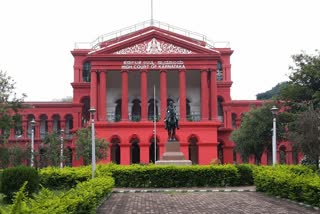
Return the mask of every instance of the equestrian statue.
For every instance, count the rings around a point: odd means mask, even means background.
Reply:
[[[168,133],[168,140],[171,141],[175,141],[176,139],[175,135],[176,131],[176,129],[179,129],[179,125],[177,116],[175,106],[173,105],[173,101],[169,101],[169,104],[167,108],[166,117],[164,121],[165,121],[165,129],[167,129]]]

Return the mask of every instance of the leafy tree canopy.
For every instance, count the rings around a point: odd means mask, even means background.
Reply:
[[[8,138],[10,133],[10,129],[16,127],[14,126],[21,122],[21,117],[17,115],[18,111],[23,107],[22,101],[23,102],[26,95],[22,93],[22,97],[17,97],[16,93],[15,92],[15,83],[12,77],[8,76],[6,72],[0,71],[0,120],[1,138],[1,142],[5,142]]]
[[[92,158],[92,131],[91,127],[86,127],[88,128],[83,128],[79,129],[76,133],[76,158],[78,159],[82,157],[83,159],[84,165],[88,165],[91,164]],[[102,159],[107,157],[107,155],[108,143],[103,139],[95,138],[95,149],[96,159]]]
[[[279,96],[281,89],[287,85],[287,82],[282,82],[280,83],[279,83],[270,90],[260,93],[256,95],[257,100],[267,100],[275,98],[275,97]]]
[[[319,108],[320,100],[320,52],[316,50],[314,55],[309,55],[304,52],[292,56],[294,64],[288,67],[292,72],[289,77],[288,84],[280,90],[280,94],[279,99],[285,101],[285,105],[288,106],[291,112],[299,112],[307,110],[308,106],[312,105],[317,108]]]

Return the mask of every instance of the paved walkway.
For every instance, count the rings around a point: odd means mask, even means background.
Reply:
[[[101,205],[97,212],[99,214],[129,214],[133,213],[152,214],[227,214],[235,213],[240,214],[262,213],[283,214],[303,214],[320,213],[320,211],[312,208],[308,208],[286,200],[268,196],[262,193],[255,192],[254,187],[238,187],[240,188],[233,187],[231,188],[196,188],[188,189],[184,188],[180,189],[119,189],[115,188],[110,198]]]

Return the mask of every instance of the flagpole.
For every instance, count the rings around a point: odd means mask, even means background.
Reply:
[[[154,163],[156,163],[157,156],[156,145],[157,141],[156,143],[156,95],[155,84],[154,87]]]
[[[151,0],[151,25],[153,25],[153,0]]]

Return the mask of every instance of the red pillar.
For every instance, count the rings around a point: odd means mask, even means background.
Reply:
[[[99,93],[100,94],[99,99],[99,111],[98,113],[100,122],[101,121],[106,121],[106,88],[106,72],[101,72],[100,75]]]
[[[94,69],[91,73],[91,79],[90,88],[91,86],[90,93],[90,108],[92,107],[97,109],[98,108],[97,103],[97,74],[95,70]],[[97,119],[97,114],[94,114],[95,120]]]
[[[149,144],[141,144],[140,149],[140,163],[144,163],[148,164],[149,162]]]
[[[180,93],[180,119],[181,121],[185,121],[186,119],[186,77],[185,70],[181,70],[179,71]]]
[[[121,110],[122,114],[121,119],[123,121],[127,121],[128,119],[128,72],[125,70],[123,70],[122,73],[122,97]]]
[[[141,78],[140,92],[141,100],[141,120],[147,120],[147,112],[148,108],[147,97],[147,71],[145,70],[141,70],[140,74]]]
[[[211,104],[211,120],[217,120],[217,90],[216,73],[216,69],[214,68],[215,69],[211,69],[211,77],[210,82],[211,98],[210,96]]]
[[[204,120],[208,120],[208,92],[207,75],[207,70],[201,70],[201,119]]]
[[[161,107],[161,117],[162,121],[164,119],[166,115],[167,101],[167,75],[166,70],[161,70],[160,73],[160,91]]]
[[[120,150],[121,148],[120,157],[120,161],[121,165],[130,165],[130,145],[128,144],[120,144]]]

